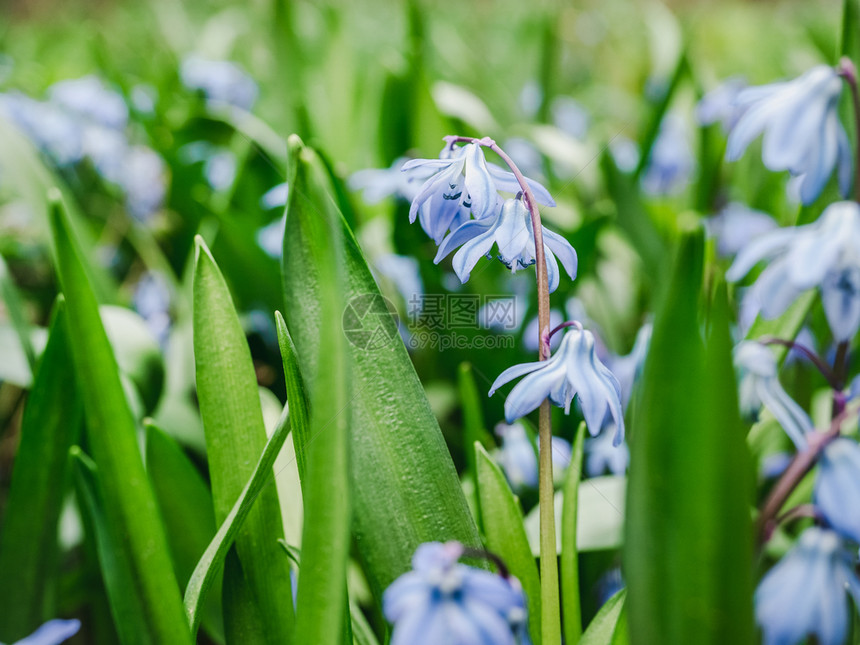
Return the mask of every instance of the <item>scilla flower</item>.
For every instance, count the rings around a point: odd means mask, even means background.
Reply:
[[[485,161],[482,147],[476,143],[469,143],[463,146],[445,145],[439,159],[413,159],[403,164],[402,169],[426,179],[413,197],[410,212],[410,222],[414,222],[419,213],[421,226],[438,245],[447,231],[468,220],[470,214],[478,219],[495,215],[499,198],[498,191],[517,193],[520,189],[514,174]],[[543,186],[531,180],[526,180],[539,203],[555,207],[555,202]]]
[[[817,199],[837,164],[840,190],[845,196],[850,189],[852,165],[851,150],[845,131],[838,117],[838,104],[842,89],[842,81],[836,69],[825,65],[815,67],[795,80],[749,88],[739,93],[735,103],[743,111],[729,135],[726,156],[731,162],[739,159],[752,141],[764,131],[762,154],[764,165],[772,171],[788,170],[793,176],[801,176],[800,197],[805,205]]]
[[[22,639],[15,642],[11,645],[58,645],[66,641],[80,631],[81,624],[79,620],[75,619],[66,620],[60,619],[55,619],[47,622],[40,626],[36,631]]]
[[[608,412],[617,428],[613,441],[614,445],[620,445],[624,435],[624,424],[620,386],[615,376],[595,355],[595,342],[592,333],[579,327],[568,329],[558,350],[549,360],[516,365],[502,372],[492,385],[489,393],[491,397],[499,387],[515,378],[526,375],[512,390],[505,403],[505,419],[510,423],[536,409],[547,398],[569,413],[572,400],[577,397],[590,434],[596,435],[600,432]]]
[[[530,642],[524,628],[526,621],[525,599],[518,581],[457,563],[464,552],[463,546],[455,542],[442,543],[431,542],[420,545],[413,556],[413,570],[402,575],[390,585],[383,594],[383,609],[385,617],[394,625],[390,645],[526,645]]]
[[[815,482],[814,499],[816,505],[831,527],[854,542],[860,542],[860,447],[854,440],[846,438],[837,438],[825,447],[820,458],[818,471]]]
[[[481,257],[488,256],[493,246],[497,246],[500,260],[513,271],[535,264],[536,244],[530,214],[522,199],[517,198],[506,200],[496,216],[466,222],[445,238],[440,246],[434,262],[438,263],[454,249],[460,247],[453,259],[453,269],[463,284],[469,279],[470,273]],[[577,268],[577,255],[572,246],[562,237],[542,227],[545,254],[550,293],[558,287],[560,279],[556,255],[571,279],[575,279]]]
[[[850,340],[856,333],[860,324],[860,205],[854,202],[837,202],[827,207],[815,223],[799,227],[779,229],[759,237],[743,248],[726,274],[728,280],[737,281],[745,275],[761,260],[770,260],[770,264],[762,273],[753,287],[756,299],[765,318],[774,318],[782,314],[803,291],[816,287],[820,289],[825,313],[836,341]]]
[[[804,450],[807,446],[806,434],[814,429],[811,420],[804,410],[785,392],[778,379],[778,368],[774,355],[765,345],[752,341],[743,341],[734,350],[734,364],[740,371],[739,387],[741,412],[748,416],[755,416],[763,403],[781,425],[798,450]]]
[[[757,621],[762,627],[765,645],[790,645],[803,642],[810,636],[816,636],[818,645],[843,645],[849,619],[846,591],[850,593],[856,602],[860,600],[860,583],[854,570],[852,558],[834,531],[813,527],[804,531],[793,550],[769,571],[757,588],[755,596]]]
[[[420,177],[401,172],[403,167],[407,160],[404,156],[394,161],[389,168],[381,169],[365,169],[354,172],[348,179],[348,185],[351,190],[362,191],[362,198],[368,204],[375,204],[390,196],[411,200],[415,195],[420,185],[419,181]]]
[[[740,115],[739,108],[734,104],[740,92],[746,88],[746,83],[744,79],[739,77],[735,77],[726,80],[703,96],[696,107],[696,117],[699,125],[706,126],[719,122],[726,131],[732,128]]]
[[[607,471],[618,476],[624,475],[629,464],[629,449],[625,441],[618,445],[613,442],[611,432],[603,431],[596,437],[585,442],[585,449],[587,456],[585,463],[585,470],[589,477],[596,477],[602,475]]]

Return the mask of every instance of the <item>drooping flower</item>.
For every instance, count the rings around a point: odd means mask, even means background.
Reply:
[[[585,466],[586,473],[591,477],[603,475],[607,471],[615,475],[624,475],[629,464],[629,449],[625,441],[615,445],[612,433],[608,431],[603,431],[594,438],[586,441],[585,446],[586,455]]]
[[[40,626],[36,631],[22,639],[15,642],[11,645],[59,645],[78,633],[82,624],[76,619],[55,619],[47,622]]]
[[[837,165],[840,191],[846,196],[851,187],[852,157],[847,136],[838,116],[838,104],[842,89],[842,81],[836,69],[820,64],[794,80],[745,89],[738,94],[735,103],[742,112],[728,138],[726,157],[730,162],[739,159],[752,141],[764,131],[762,154],[764,165],[772,171],[788,170],[793,176],[801,176],[800,194],[803,204],[810,204],[822,191],[834,169]]]
[[[513,577],[506,579],[498,575],[464,565],[457,562],[464,552],[461,544],[454,542],[443,543],[431,542],[420,545],[413,556],[413,570],[402,575],[387,588],[383,596],[383,611],[387,620],[393,624],[391,645],[435,645],[443,643],[447,645],[529,645],[529,638],[524,628],[527,618],[524,595],[518,581]]]
[[[696,107],[696,115],[698,123],[704,127],[719,122],[725,131],[731,130],[741,113],[735,102],[740,92],[746,88],[746,81],[738,76],[726,80],[703,96]]]
[[[649,195],[660,196],[677,194],[689,183],[695,164],[687,127],[679,115],[669,114],[663,120],[657,137],[653,144],[647,166],[641,180],[642,188]]]
[[[461,146],[445,145],[438,159],[411,159],[402,166],[403,172],[416,173],[425,180],[413,198],[410,210],[410,222],[414,222],[419,213],[421,226],[438,245],[447,231],[468,220],[470,214],[477,219],[495,216],[500,198],[497,191],[516,193],[521,190],[513,174],[485,160],[482,147],[475,142]],[[554,206],[555,202],[543,186],[531,180],[526,181],[540,204]]]
[[[804,450],[807,446],[806,434],[813,430],[812,421],[806,413],[785,391],[778,380],[778,367],[773,353],[762,344],[752,341],[743,341],[734,349],[734,364],[740,370],[739,389],[739,400],[741,412],[747,416],[755,416],[763,403],[773,415],[799,450]]]
[[[766,574],[755,592],[756,617],[763,630],[765,645],[792,645],[814,635],[820,645],[843,645],[849,618],[846,592],[850,593],[856,602],[860,600],[860,582],[854,569],[851,556],[835,532],[812,526],[803,532],[792,550]]]
[[[595,341],[591,332],[574,326],[566,332],[560,347],[548,360],[516,365],[502,372],[491,386],[490,397],[502,385],[521,376],[526,376],[512,390],[505,403],[505,419],[510,423],[534,410],[548,397],[555,405],[565,408],[565,414],[569,414],[571,403],[575,396],[578,400],[589,431],[593,435],[598,435],[608,414],[617,427],[613,443],[619,445],[624,437],[624,424],[620,386],[615,376],[595,355]]]
[[[461,247],[453,257],[453,269],[463,284],[469,279],[470,273],[481,257],[490,255],[490,251],[495,244],[498,248],[500,261],[513,271],[534,265],[536,244],[530,214],[522,199],[507,199],[494,217],[487,217],[466,222],[446,237],[441,243],[434,262],[438,263],[457,247]],[[577,258],[575,250],[564,238],[542,227],[545,254],[550,292],[555,291],[560,280],[556,255],[571,279],[575,279],[577,268]]]
[[[754,239],[777,228],[778,224],[771,216],[766,213],[753,209],[739,202],[732,202],[727,205],[715,216],[704,221],[708,234],[717,239],[717,252],[723,256],[731,256],[736,254]]]
[[[831,527],[854,542],[860,543],[860,447],[854,440],[842,437],[834,440],[825,447],[820,457],[818,470],[815,481],[814,502]]]
[[[851,339],[860,327],[860,205],[854,202],[839,202],[829,205],[815,223],[792,228],[782,228],[760,236],[743,248],[726,274],[728,280],[737,281],[745,275],[761,260],[769,260],[770,264],[762,273],[752,288],[764,318],[774,318],[782,314],[803,291],[816,287],[820,289],[825,313],[835,339],[841,341]]]

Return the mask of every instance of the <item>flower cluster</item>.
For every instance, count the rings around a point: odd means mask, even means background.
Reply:
[[[531,645],[527,630],[527,616],[524,593],[516,578],[502,576],[461,564],[457,561],[464,553],[464,546],[455,542],[442,543],[432,542],[420,545],[413,556],[413,570],[402,575],[387,588],[383,596],[383,610],[386,617],[394,626],[390,645],[471,645],[481,643],[492,643],[496,645]]]

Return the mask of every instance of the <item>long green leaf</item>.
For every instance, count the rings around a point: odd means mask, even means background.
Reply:
[[[471,364],[463,362],[458,366],[458,385],[462,408],[464,441],[468,469],[472,474],[476,473],[476,453],[471,449],[475,442],[479,442],[485,447],[491,446],[485,426],[481,404],[481,397],[476,384]]]
[[[297,451],[305,454],[306,473],[303,478],[304,524],[302,539],[302,559],[304,575],[299,576],[296,635],[299,642],[323,645],[342,643],[347,612],[346,576],[350,539],[350,514],[349,497],[341,492],[349,490],[349,454],[350,406],[348,357],[340,317],[344,291],[342,265],[342,234],[339,213],[334,209],[321,209],[303,222],[308,239],[318,242],[308,246],[309,262],[314,268],[319,287],[314,326],[315,364],[325,366],[309,378],[309,414],[308,435]],[[293,173],[291,183],[291,211],[310,194],[319,194],[327,177],[317,155],[296,137],[289,139],[290,161]]]
[[[27,360],[31,373],[36,371],[36,354],[33,347],[28,323],[23,308],[21,296],[8,269],[6,262],[0,254],[0,295],[5,303],[9,318],[17,335]]]
[[[21,426],[20,439],[14,465],[0,541],[0,638],[3,642],[13,642],[27,635],[55,614],[54,581],[57,562],[57,526],[67,479],[68,452],[82,420],[82,409],[77,389],[74,385],[74,372],[65,321],[65,305],[60,298],[54,312],[48,343],[36,372],[34,384],[25,407]]]
[[[541,601],[538,568],[531,552],[523,524],[523,516],[519,501],[510,489],[504,474],[478,441],[474,445],[481,520],[488,549],[502,558],[513,575],[519,579],[526,594],[528,604],[529,628],[533,642],[537,645],[541,642]]]
[[[748,456],[739,416],[724,288],[711,307],[711,332],[707,349],[703,346],[697,314],[703,270],[703,234],[698,230],[683,236],[668,295],[657,319],[645,369],[640,415],[631,433],[631,463],[628,493],[624,562],[629,591],[630,629],[634,644],[736,643],[741,645],[754,642],[752,611],[752,532],[750,510],[752,487]]]
[[[124,547],[119,557],[124,558],[131,573],[131,585],[123,592],[135,601],[137,608],[134,636],[129,642],[178,643],[191,642],[183,615],[179,590],[169,558],[167,544],[155,500],[146,475],[137,441],[135,422],[122,388],[118,367],[99,315],[98,305],[85,268],[85,256],[72,234],[59,195],[55,194],[52,201],[51,222],[60,281],[66,300],[69,337],[73,339],[72,353],[85,410],[88,442],[103,485],[106,522],[114,540]]]
[[[592,620],[579,642],[580,645],[625,645],[629,642],[626,613],[626,590],[622,589],[606,601]]]
[[[380,294],[354,238],[343,224],[347,288],[339,320],[347,321],[350,344],[349,381],[354,385],[348,411],[351,418],[352,477],[349,486],[353,507],[353,530],[371,587],[377,597],[395,578],[409,569],[412,555],[420,542],[458,540],[472,547],[481,545],[453,464],[438,425],[392,318],[381,307]],[[326,238],[314,237],[322,213],[339,218],[325,182],[309,182],[307,167],[296,155],[302,147],[293,140],[289,182],[290,188],[282,267],[285,295],[285,318],[295,345],[307,383],[312,383],[320,371],[329,367],[318,364],[319,314],[326,287],[320,282],[327,269],[319,265],[320,248],[328,243]]]
[[[287,400],[290,410],[290,423],[295,449],[298,470],[303,489],[307,471],[306,454],[305,447],[310,439],[310,433],[306,394],[294,344],[281,313],[276,311],[275,315],[277,332],[285,377]]]
[[[248,344],[237,315],[226,282],[202,239],[197,236],[193,285],[193,338],[198,398],[205,431],[209,466],[216,520],[224,522],[253,472],[254,464],[266,446],[266,435],[255,372]],[[260,616],[264,632],[275,642],[290,642],[293,627],[292,600],[288,567],[281,554],[278,539],[284,538],[276,487],[267,487],[261,493],[237,538],[235,546],[241,567],[228,568],[223,586],[247,585],[250,591],[236,595],[254,603],[259,611],[241,610],[241,617]],[[262,631],[228,615],[237,607],[224,604],[225,626],[228,642]],[[231,577],[241,570],[243,577]],[[231,635],[230,628],[238,630]]]
[[[175,440],[150,421],[145,421],[146,435],[146,467],[159,507],[166,531],[175,572],[181,587],[185,587],[197,563],[216,532],[216,527],[212,497],[206,482]],[[211,595],[205,605],[203,624],[207,632],[218,642],[224,641],[220,601],[221,579],[215,579],[215,594]]]
[[[567,645],[576,645],[582,632],[581,609],[580,602],[577,534],[579,495],[579,483],[582,477],[583,448],[586,427],[583,421],[578,428],[572,449],[571,460],[567,469],[563,490],[563,506],[561,522],[561,586],[564,636]]]
[[[200,623],[203,603],[222,569],[229,550],[263,489],[272,475],[272,467],[289,433],[289,425],[286,409],[280,419],[277,426],[256,463],[252,474],[232,508],[198,562],[190,578],[185,591],[184,604],[192,632],[195,636]]]

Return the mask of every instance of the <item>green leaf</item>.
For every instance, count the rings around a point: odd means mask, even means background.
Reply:
[[[591,622],[580,640],[576,641],[581,645],[625,645],[629,642],[626,611],[626,589],[621,589],[604,603]]]
[[[82,408],[74,380],[75,376],[66,328],[64,303],[60,298],[55,309],[47,346],[37,369],[34,384],[24,409],[19,442],[11,480],[0,542],[0,632],[1,642],[13,642],[29,634],[48,619],[56,615],[54,585],[58,563],[57,524],[67,483],[68,467],[68,453],[82,421]]]
[[[458,384],[462,408],[464,437],[463,443],[469,449],[465,450],[469,473],[476,473],[476,452],[470,449],[477,441],[485,447],[492,447],[492,443],[485,428],[481,402],[481,396],[476,385],[471,364],[464,362],[458,366]]]
[[[524,589],[528,603],[529,627],[533,642],[537,645],[541,642],[541,606],[540,583],[537,566],[524,529],[522,512],[519,501],[510,488],[504,474],[479,442],[474,442],[481,521],[488,549],[501,557],[513,575],[517,577]]]
[[[290,408],[290,422],[294,444],[298,469],[303,490],[307,469],[305,447],[310,439],[310,434],[306,394],[294,344],[281,313],[275,312],[276,325],[284,372],[287,397],[287,402]]]
[[[413,552],[422,542],[456,540],[474,548],[481,544],[448,450],[393,319],[387,315],[378,290],[354,237],[344,224],[343,233],[347,287],[338,321],[346,321],[349,344],[348,377],[354,388],[347,411],[351,418],[351,477],[348,489],[352,495],[354,536],[373,592],[377,596],[397,577],[409,569]],[[318,361],[320,312],[327,288],[321,278],[328,270],[319,264],[328,240],[318,235],[321,220],[340,219],[319,165],[298,154],[304,149],[294,137],[291,145],[290,188],[282,265],[285,295],[285,318],[296,347],[306,384],[313,383],[321,367]]]
[[[583,452],[586,427],[583,421],[578,428],[572,448],[571,459],[567,469],[563,489],[563,505],[561,521],[561,588],[563,623],[565,642],[569,645],[576,645],[582,632],[581,608],[580,603],[577,533],[578,517],[579,485],[582,475]]]
[[[202,239],[198,235],[196,242],[193,288],[193,339],[198,397],[206,438],[209,469],[216,520],[224,522],[253,472],[253,465],[266,446],[266,435],[256,377],[249,347],[223,276]],[[224,603],[225,625],[228,642],[252,633],[265,633],[275,642],[290,642],[293,627],[292,600],[288,566],[281,555],[277,540],[284,537],[277,491],[273,485],[262,491],[237,538],[235,546],[240,566],[227,568],[223,586],[248,585],[248,592],[236,591],[235,598],[243,598],[257,606],[257,614],[245,608],[238,611],[247,619],[259,614],[263,629],[253,628],[229,614],[238,608]],[[233,578],[240,570],[243,577]],[[230,628],[238,631],[231,635]]]
[[[272,475],[272,467],[289,433],[289,423],[285,409],[276,428],[266,445],[255,466],[252,474],[235,503],[200,559],[191,576],[185,591],[184,602],[192,632],[195,636],[201,618],[201,609],[207,594],[210,590],[223,566],[229,550],[263,489]]]
[[[299,575],[296,634],[298,642],[336,645],[343,642],[347,611],[346,574],[350,541],[350,498],[342,492],[350,490],[349,461],[350,402],[346,342],[340,320],[344,289],[342,266],[342,231],[338,210],[324,208],[305,221],[309,238],[321,242],[307,248],[319,287],[314,324],[315,365],[325,365],[308,380],[309,398],[309,414],[308,435],[297,451],[305,454],[306,472],[303,478],[304,526],[302,537],[302,559],[304,575]],[[319,158],[295,136],[288,141],[292,173],[290,207],[321,190],[327,177]]]
[[[122,592],[136,604],[137,629],[131,642],[179,643],[191,642],[183,615],[179,591],[169,558],[167,544],[154,497],[146,475],[137,441],[136,426],[121,383],[119,369],[100,318],[97,302],[85,268],[85,256],[73,235],[58,195],[54,193],[50,220],[54,239],[59,278],[66,299],[68,332],[72,341],[72,354],[85,411],[88,442],[102,481],[105,519],[112,537],[122,548],[116,557],[124,559],[130,573],[130,585]]]
[[[27,320],[20,294],[9,271],[5,261],[0,254],[0,295],[5,303],[8,316],[17,335],[27,360],[31,373],[36,370],[36,354],[33,347],[30,332],[30,326]]]
[[[105,505],[105,490],[95,463],[76,445],[70,449],[73,477],[79,501],[93,531],[101,575],[107,592],[113,623],[121,643],[158,643],[149,638],[140,628],[145,628],[145,621],[139,612],[134,595],[127,592],[134,584],[128,558],[123,556],[123,547],[116,534],[111,528]]]
[[[744,434],[739,417],[725,289],[721,286],[711,307],[710,332],[706,348],[703,344],[697,314],[703,271],[703,232],[699,229],[683,236],[670,287],[656,322],[645,368],[638,422],[631,433],[631,463],[628,493],[624,564],[629,593],[630,627],[638,643],[683,644],[690,643],[753,643],[755,638],[752,610],[753,543],[751,522],[752,480]]]
[[[839,50],[842,56],[848,57],[853,61],[855,65],[860,65],[860,2],[857,0],[843,0],[842,29]]]
[[[350,614],[355,645],[379,645],[379,641],[368,622],[361,609],[357,604],[350,602]]]
[[[177,442],[149,420],[146,424],[146,466],[166,530],[175,573],[180,586],[184,589],[197,563],[217,531],[211,494],[205,481],[189,458],[184,454]],[[209,597],[204,609],[203,624],[207,632],[218,642],[224,641],[220,601],[221,580],[217,578],[214,584],[216,593]]]

